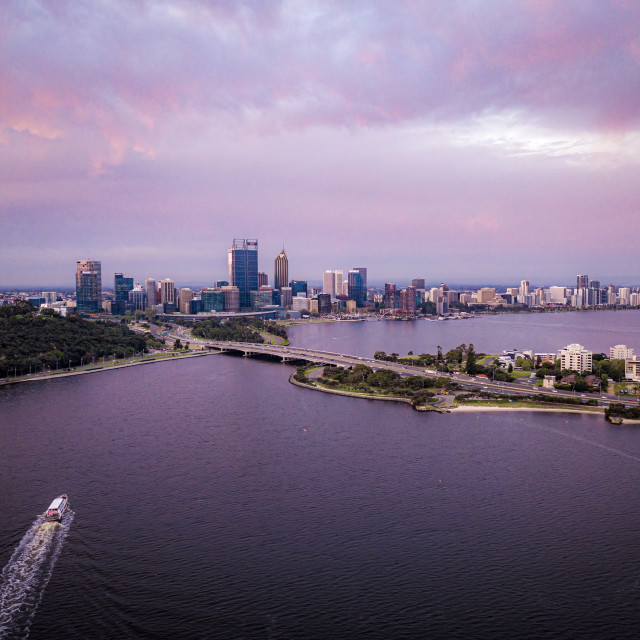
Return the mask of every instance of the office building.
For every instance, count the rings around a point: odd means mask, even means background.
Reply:
[[[145,293],[146,303],[147,307],[152,307],[160,303],[157,294],[157,284],[154,278],[147,278],[145,281]]]
[[[561,369],[564,370],[576,371],[580,373],[592,371],[592,352],[586,350],[582,345],[574,343],[569,345],[560,351],[558,355],[561,361]]]
[[[589,286],[589,282],[588,275],[578,275],[577,278],[577,289],[588,288]]]
[[[168,278],[160,281],[160,303],[164,305],[169,304],[175,305],[176,301],[175,284],[173,280]]]
[[[263,287],[256,291],[251,291],[250,294],[251,304],[252,310],[260,310],[273,305],[273,290],[269,287]]]
[[[231,312],[239,312],[241,308],[240,303],[241,298],[239,288],[235,286],[222,286],[223,298],[223,310]]]
[[[357,307],[363,307],[366,299],[365,286],[361,272],[357,270],[350,270],[348,273],[348,298],[355,301]]]
[[[240,310],[250,310],[250,291],[258,289],[258,239],[234,239],[232,246],[228,251],[229,279],[232,286],[237,287],[239,294],[239,298]]]
[[[384,307],[391,309],[395,308],[396,304],[396,295],[397,297],[396,285],[393,283],[385,283],[384,288]]]
[[[352,270],[360,273],[361,278],[362,280],[362,284],[364,292],[363,306],[367,299],[367,285],[368,287],[367,278],[367,268],[361,267],[357,267]]]
[[[317,295],[317,313],[323,315],[330,314],[332,309],[331,304],[331,295],[328,293],[322,293]],[[312,306],[310,303],[310,311]]]
[[[258,286],[259,288],[263,286],[268,286],[268,277],[267,273],[263,272],[259,272],[258,275]],[[229,284],[225,282],[225,285]],[[224,286],[222,285],[217,285],[220,286]]]
[[[81,313],[84,312],[98,312],[102,310],[102,293],[101,270],[101,262],[92,260],[82,260],[76,262],[76,289],[77,311]]]
[[[322,292],[329,294],[332,298],[336,296],[335,286],[335,275],[334,271],[330,270],[326,270],[323,275],[323,283]]]
[[[218,288],[206,288],[201,291],[200,310],[203,312],[222,312],[224,309],[224,294],[222,289]]]
[[[114,273],[114,301],[129,301],[129,293],[134,287],[134,281],[133,277],[127,276],[121,273]]]
[[[334,270],[334,297],[338,296],[343,294],[343,270]]]
[[[477,291],[476,298],[477,303],[485,304],[489,303],[493,303],[496,297],[496,293],[495,288],[489,287],[484,287]]]
[[[128,294],[128,301],[133,310],[138,311],[145,311],[145,291],[139,283],[136,283],[135,287],[130,290]]]
[[[50,305],[56,302],[57,300],[57,292],[53,291],[43,291],[42,293],[41,291],[41,296],[45,299],[45,303],[46,305]]]
[[[555,304],[560,304],[564,305],[566,302],[566,291],[565,287],[557,286],[550,286],[549,289],[549,299],[550,303]]]
[[[289,284],[292,290],[292,295],[294,298],[302,293],[306,297],[308,293],[308,288],[307,281],[296,280],[292,280]]]
[[[286,309],[290,309],[292,306],[292,287],[284,286],[280,288],[280,306]]]
[[[288,286],[288,259],[284,247],[282,250],[274,260],[274,288],[277,289]]]
[[[423,278],[415,278],[417,279],[412,279],[412,281],[411,286],[415,287],[417,289],[425,289],[425,279]]]
[[[190,314],[190,302],[194,297],[194,293],[191,289],[187,288],[182,288],[179,293],[178,302],[178,308],[181,313],[186,314]]]

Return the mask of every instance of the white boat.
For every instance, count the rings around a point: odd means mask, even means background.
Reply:
[[[69,506],[69,500],[67,494],[62,494],[54,499],[46,511],[44,519],[46,521],[59,521]]]

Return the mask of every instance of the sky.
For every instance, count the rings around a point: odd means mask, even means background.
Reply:
[[[606,282],[640,283],[638,252],[640,209],[640,3],[635,0],[268,1],[196,0],[3,0],[0,7],[0,286],[72,285],[77,259],[102,260],[103,284],[109,287],[113,273],[204,284],[227,278],[227,251],[234,237],[259,239],[260,268],[273,278],[273,261],[284,245],[289,261],[289,278],[320,281],[324,270],[367,266],[370,281],[491,282],[573,283],[578,272]]]

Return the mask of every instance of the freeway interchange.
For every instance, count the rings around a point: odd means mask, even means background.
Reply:
[[[628,406],[638,406],[638,401],[626,398],[624,399],[612,394],[594,393],[577,394],[576,392],[541,388],[526,382],[498,382],[483,378],[478,378],[460,373],[447,373],[431,371],[420,367],[394,362],[384,361],[342,353],[311,349],[301,347],[233,342],[222,342],[198,339],[188,336],[182,327],[172,332],[172,337],[189,340],[209,349],[225,352],[237,352],[247,356],[264,355],[279,357],[283,362],[292,361],[307,361],[312,363],[350,367],[360,364],[365,365],[374,370],[388,370],[393,371],[404,377],[415,375],[434,378],[444,378],[456,383],[463,389],[484,391],[520,397],[549,396],[556,398],[580,398],[584,402],[590,399],[597,399],[599,405],[606,406],[613,402],[618,402]]]

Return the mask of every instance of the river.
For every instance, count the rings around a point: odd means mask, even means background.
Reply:
[[[0,638],[208,638],[232,639],[411,638],[636,638],[640,590],[640,519],[635,503],[640,471],[640,429],[607,425],[600,416],[522,413],[426,414],[398,405],[323,394],[288,384],[290,366],[239,357],[213,355],[8,387],[0,390],[3,514],[0,524],[0,566],[4,567],[0,598]],[[466,321],[343,323],[297,327],[290,331],[294,344],[341,351],[370,355],[376,350],[417,353],[474,342],[477,350],[495,351],[514,346],[546,350],[576,341],[599,351],[619,342],[638,348],[636,312],[497,316]],[[50,536],[39,529],[38,514],[61,492],[69,493],[74,513]]]

